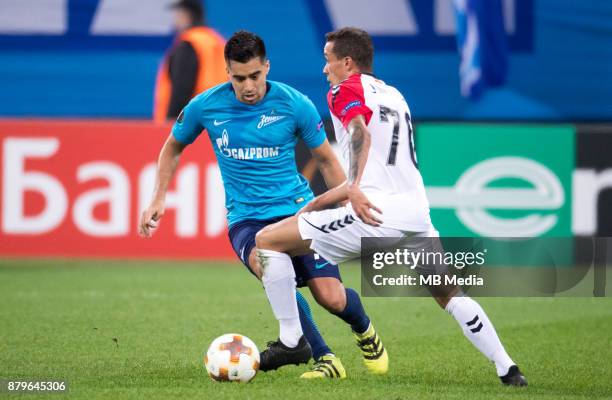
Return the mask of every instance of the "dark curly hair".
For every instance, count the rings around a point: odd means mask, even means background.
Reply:
[[[262,61],[266,59],[266,51],[264,42],[259,36],[251,32],[242,30],[233,34],[231,38],[227,42],[224,49],[224,55],[227,62],[232,61],[243,63],[245,63],[258,56]]]

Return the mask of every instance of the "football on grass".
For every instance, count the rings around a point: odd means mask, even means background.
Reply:
[[[205,367],[210,377],[216,381],[225,381],[248,382],[254,378],[259,368],[260,357],[259,352],[255,344],[246,336],[239,334],[230,333],[221,336],[215,339],[209,347],[204,358]]]

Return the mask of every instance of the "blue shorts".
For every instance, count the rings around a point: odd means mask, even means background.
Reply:
[[[260,230],[269,225],[285,219],[287,217],[278,217],[266,220],[249,220],[241,221],[231,226],[229,230],[229,239],[236,254],[247,268],[255,275],[249,264],[249,256],[252,250],[255,246],[255,236]],[[295,257],[292,260],[296,276],[297,287],[304,287],[310,279],[321,277],[332,277],[341,281],[338,265],[332,263],[317,255],[311,253],[307,255]]]

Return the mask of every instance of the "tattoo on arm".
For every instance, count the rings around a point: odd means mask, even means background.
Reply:
[[[349,127],[350,140],[349,151],[350,161],[348,183],[351,184],[357,183],[366,161],[369,144],[367,140],[369,133],[365,127],[360,123],[351,124]]]

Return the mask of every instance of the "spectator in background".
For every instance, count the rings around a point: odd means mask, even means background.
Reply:
[[[174,15],[174,24],[177,34],[175,41],[162,60],[157,76],[155,91],[153,118],[155,122],[162,123],[169,119],[175,119],[186,104],[197,94],[213,86],[227,81],[227,75],[223,51],[225,42],[221,35],[211,28],[204,26],[204,10],[201,0],[180,0],[171,5]]]

